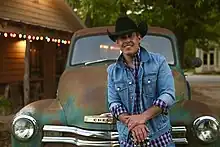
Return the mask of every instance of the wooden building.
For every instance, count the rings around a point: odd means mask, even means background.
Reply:
[[[0,0],[0,73],[0,93],[3,93],[7,84],[19,83],[24,86],[24,97],[29,97],[29,89],[33,90],[34,86],[38,85],[38,89],[40,88],[45,98],[54,98],[56,93],[57,84],[59,77],[63,71],[70,41],[73,33],[77,30],[86,27],[64,0]],[[25,84],[24,80],[29,82]],[[27,101],[23,103],[28,103]]]
[[[197,47],[196,52],[196,57],[199,57],[202,61],[202,66],[198,67],[200,68],[195,68],[195,72],[198,73],[220,73],[220,48],[218,47],[214,47],[216,48],[213,48],[208,51],[203,51],[202,49],[198,49]]]

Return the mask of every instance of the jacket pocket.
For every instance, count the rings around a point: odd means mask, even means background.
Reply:
[[[119,83],[115,83],[115,88],[123,104],[124,103],[127,101],[128,101],[128,86],[125,82],[121,82]]]
[[[148,74],[143,77],[143,94],[147,96],[148,97],[155,97],[157,85],[156,83],[157,81],[157,74],[155,73],[150,73]]]

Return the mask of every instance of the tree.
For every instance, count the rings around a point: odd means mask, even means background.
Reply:
[[[157,25],[170,29],[174,32],[177,37],[180,50],[180,57],[182,65],[184,65],[184,59],[185,47],[187,40],[191,40],[195,42],[197,47],[203,48],[207,47],[205,42],[211,40],[215,40],[218,38],[218,34],[214,30],[208,29],[213,27],[220,20],[220,16],[218,12],[219,10],[219,6],[215,0],[207,0],[209,1],[201,0],[192,0],[188,1],[176,0],[169,0],[165,2],[165,0],[161,0],[156,3],[153,2],[152,4],[155,9],[153,9],[151,14],[152,24]]]
[[[149,25],[164,27],[172,30],[175,34],[178,40],[179,49],[180,53],[180,57],[182,65],[184,65],[184,61],[185,45],[188,40],[192,40],[196,45],[198,47],[203,48],[207,48],[207,42],[218,39],[219,35],[219,27],[216,26],[217,22],[219,22],[220,18],[219,12],[220,8],[220,2],[215,0],[155,0],[77,0],[69,0],[69,3],[72,3],[73,6],[78,9],[78,13],[88,27],[108,25],[112,25],[115,21],[118,16],[122,14],[128,14],[134,19],[138,22],[141,20],[146,20]]]
[[[114,24],[114,22],[120,13],[120,10],[123,10],[125,14],[127,10],[127,9],[124,8],[122,3],[119,2],[121,1],[113,0],[68,0],[68,1],[75,11],[77,10],[77,14],[81,17],[82,20],[84,20],[86,26],[89,27],[99,26],[110,25]]]

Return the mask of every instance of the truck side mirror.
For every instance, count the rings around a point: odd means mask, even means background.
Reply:
[[[192,59],[192,66],[197,68],[201,66],[202,64],[202,60],[198,57],[194,57],[196,58]]]
[[[185,59],[185,63],[184,63],[187,68],[197,68],[201,66],[202,65],[202,61],[199,57],[191,58],[189,57]]]

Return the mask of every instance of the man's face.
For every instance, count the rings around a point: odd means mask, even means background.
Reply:
[[[116,42],[119,46],[121,50],[124,55],[132,56],[136,54],[139,48],[140,40],[140,35],[138,33],[134,32],[133,33],[125,34],[127,35],[119,36],[116,41]]]

